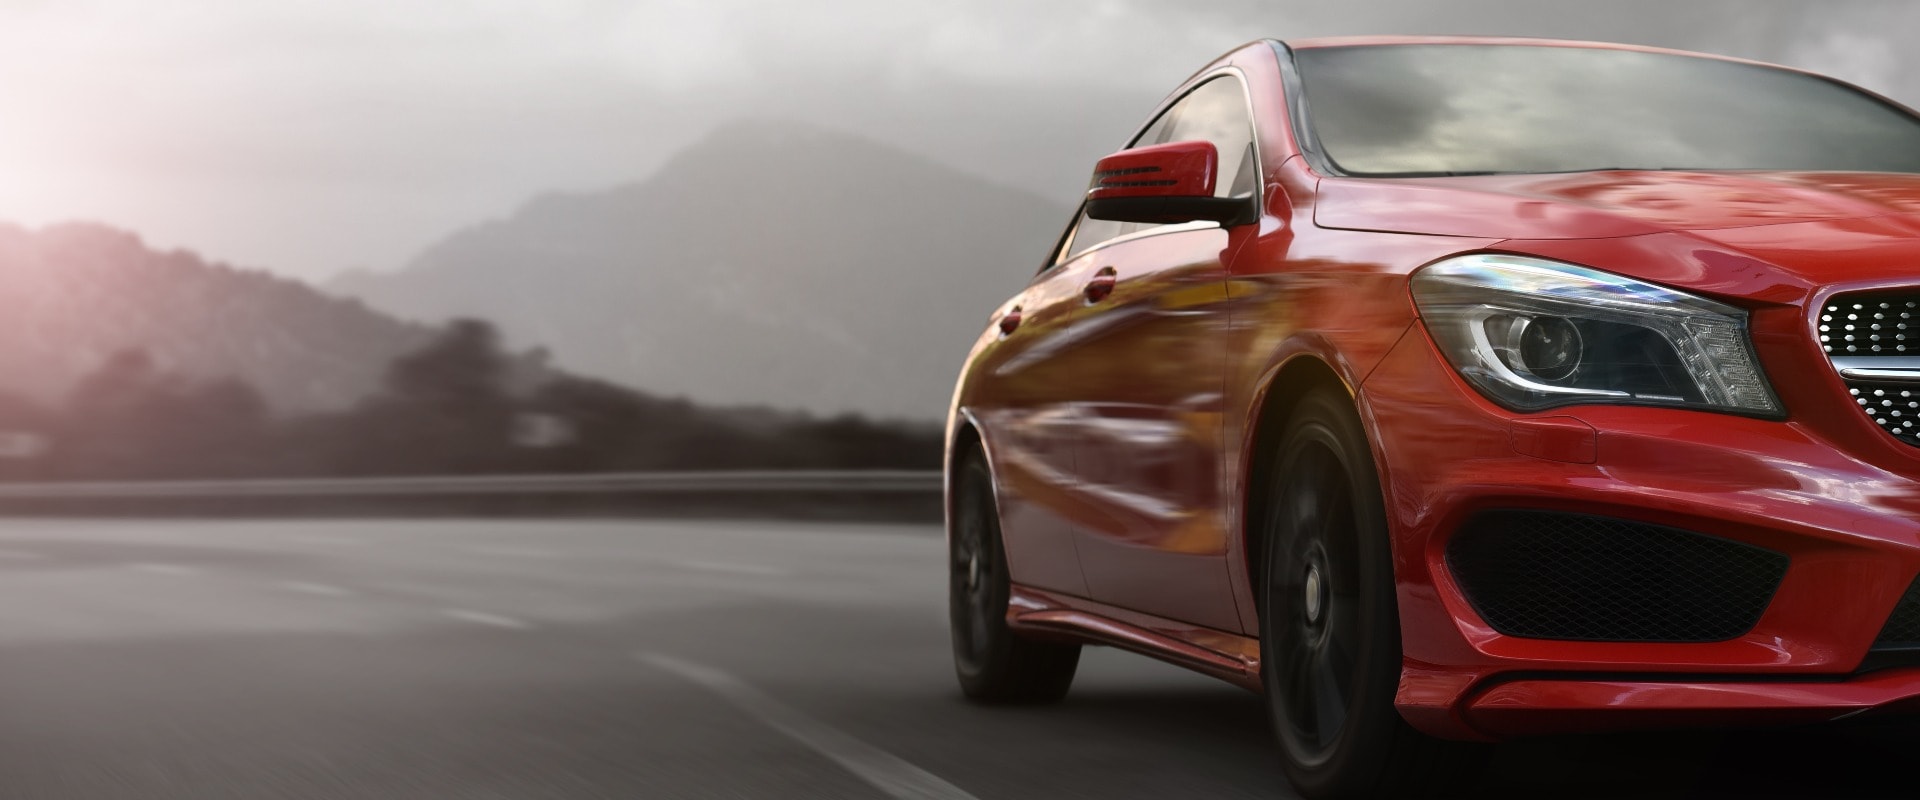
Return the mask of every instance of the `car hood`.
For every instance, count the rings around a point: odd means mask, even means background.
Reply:
[[[1322,181],[1313,217],[1320,227],[1509,240],[1607,239],[1676,231],[1756,257],[1809,285],[1898,277],[1920,278],[1920,175],[1872,173],[1621,171],[1579,173],[1391,179],[1330,178]]]

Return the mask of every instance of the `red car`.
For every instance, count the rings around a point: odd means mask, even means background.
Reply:
[[[1067,692],[1082,643],[1124,647],[1263,692],[1291,780],[1309,796],[1366,796],[1435,785],[1472,763],[1478,742],[1552,732],[1810,722],[1920,709],[1920,151],[1920,117],[1876,94],[1807,72],[1725,58],[1618,45],[1478,38],[1367,38],[1250,44],[1205,67],[1169,96],[1123,150],[1100,161],[1085,202],[1029,285],[996,312],[966,363],[951,406],[948,493],[953,643],[964,694],[982,702],[1049,702]]]

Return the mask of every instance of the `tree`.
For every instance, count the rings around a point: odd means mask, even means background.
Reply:
[[[339,420],[344,434],[357,440],[343,455],[342,469],[354,474],[497,472],[510,466],[510,439],[514,405],[504,386],[509,364],[493,326],[481,320],[463,319],[450,322],[436,337],[419,350],[396,359],[386,371],[383,392]]]
[[[78,478],[238,477],[271,468],[265,442],[271,418],[265,402],[253,387],[235,378],[199,379],[167,373],[157,366],[154,358],[142,348],[126,348],[111,355],[97,369],[77,382],[56,425],[50,468],[56,476]]]
[[[498,334],[489,322],[473,319],[459,319],[453,321],[422,349],[396,359],[387,369],[385,383],[387,393],[394,398],[438,407],[443,410],[459,411],[499,403],[504,399],[503,380],[507,371],[507,359],[500,347]]]

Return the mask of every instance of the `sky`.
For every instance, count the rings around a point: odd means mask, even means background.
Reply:
[[[636,180],[714,127],[745,119],[772,127],[794,120],[860,133],[1067,203],[1095,158],[1122,140],[1168,89],[1217,54],[1251,39],[1375,33],[1462,33],[1602,39],[1720,52],[1821,70],[1920,105],[1920,58],[1894,36],[1920,28],[1920,5],[1900,0],[1411,0],[1152,2],[1145,0],[814,0],[805,3],[758,0],[484,0],[276,2],[245,0],[0,0],[0,220],[36,225],[87,219],[133,230],[157,247],[190,249],[217,260],[317,281],[347,269],[392,270],[452,231],[507,214],[542,193],[589,190]]]

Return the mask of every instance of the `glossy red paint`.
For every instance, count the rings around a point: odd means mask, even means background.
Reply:
[[[1541,417],[1512,420],[1509,425],[1510,443],[1515,452],[1541,459],[1560,462],[1590,464],[1597,460],[1597,431],[1590,425],[1574,417]]]
[[[1258,168],[1258,218],[1248,225],[1185,224],[1142,231],[1081,252],[1064,252],[1003,308],[975,344],[956,390],[950,428],[956,443],[976,434],[989,450],[1016,596],[1008,622],[1027,634],[1122,646],[1259,689],[1258,621],[1247,531],[1269,407],[1310,382],[1344,388],[1367,426],[1389,513],[1405,664],[1395,706],[1416,727],[1443,738],[1480,739],[1570,730],[1833,719],[1858,712],[1920,711],[1920,670],[1859,671],[1880,628],[1920,569],[1920,449],[1895,441],[1859,411],[1813,335],[1821,302],[1841,291],[1920,284],[1920,177],[1869,174],[1592,172],[1582,174],[1357,180],[1315,174],[1294,137],[1277,51],[1261,42],[1230,53],[1174,92],[1161,111],[1207,80],[1231,74],[1247,87]],[[1789,416],[1774,420],[1669,408],[1590,405],[1519,414],[1484,399],[1450,367],[1416,317],[1407,275],[1441,258],[1488,250],[1590,265],[1747,308],[1755,350]],[[1688,644],[1557,641],[1503,636],[1476,613],[1447,568],[1444,549],[1469,516],[1490,509],[1556,509],[1666,525],[1772,549],[1790,557],[1792,566],[1756,626],[1734,640]],[[1295,47],[1503,40],[1385,37],[1291,43]]]
[[[1910,714],[1920,709],[1920,670],[1890,670],[1845,682],[1698,682],[1519,680],[1496,685],[1475,696],[1466,714],[1477,728],[1512,736],[1642,729],[1746,725],[1782,725],[1814,723],[1891,713]]]
[[[1894,222],[1912,223],[1912,215],[1920,212],[1920,175],[1847,174],[1774,172],[1708,173],[1611,171],[1573,174],[1473,176],[1451,178],[1328,180],[1322,187],[1317,224],[1324,227],[1399,233],[1527,239],[1584,239],[1637,236],[1672,231],[1691,231],[1707,236],[1724,229],[1895,217]]]
[[[1110,155],[1097,162],[1094,173],[1094,184],[1089,193],[1089,199],[1181,196],[1210,197],[1214,194],[1218,168],[1218,153],[1212,144],[1202,141],[1184,141],[1130,149]]]
[[[1017,589],[1010,604],[1013,611],[1011,619],[1020,630],[1040,637],[1079,641],[1090,640],[1174,662],[1253,691],[1260,691],[1258,642],[1253,639],[1194,624],[1175,622],[1166,618],[1075,597],[1029,589]]]

